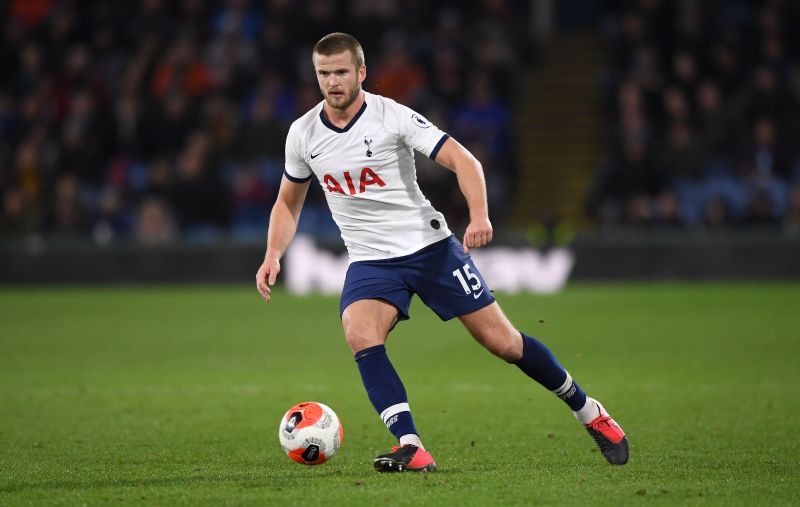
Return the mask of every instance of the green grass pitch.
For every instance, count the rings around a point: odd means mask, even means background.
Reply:
[[[371,459],[393,443],[363,392],[354,362],[341,336],[336,298],[314,297],[300,300],[280,291],[267,306],[252,287],[69,288],[0,288],[0,505],[40,504],[329,505],[798,505],[800,501],[800,365],[800,287],[796,284],[576,284],[556,296],[496,295],[515,325],[546,342],[589,394],[601,399],[629,434],[632,456],[627,467],[609,467],[563,403],[512,367],[482,351],[457,322],[443,323],[416,301],[410,322],[400,323],[389,339],[390,356],[406,382],[419,431],[441,467],[437,473],[381,475],[371,469]],[[307,468],[290,461],[278,447],[277,422],[290,404],[318,400],[335,408],[346,430],[341,452],[325,465]]]

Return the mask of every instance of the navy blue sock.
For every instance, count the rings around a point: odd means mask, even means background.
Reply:
[[[521,333],[523,340],[523,355],[515,364],[527,375],[547,389],[551,391],[568,404],[573,411],[577,411],[584,407],[586,400],[586,395],[580,387],[572,379],[568,372],[561,366],[547,347],[536,339]]]
[[[418,434],[409,407],[406,392],[401,380],[389,359],[384,345],[377,345],[357,352],[354,356],[357,363],[364,387],[376,411],[388,428],[398,440],[404,435],[411,434]]]

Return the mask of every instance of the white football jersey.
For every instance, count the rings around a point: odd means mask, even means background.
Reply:
[[[339,128],[329,122],[322,113],[323,101],[290,126],[285,149],[285,176],[293,182],[305,182],[315,175],[326,195],[330,210],[348,250],[350,262],[392,258],[413,253],[451,234],[441,213],[435,210],[422,193],[417,182],[414,158],[414,149],[434,159],[448,136],[414,111],[388,98],[365,92],[365,103],[345,128]]]

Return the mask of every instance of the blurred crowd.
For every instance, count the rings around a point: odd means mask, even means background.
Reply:
[[[800,226],[800,29],[800,3],[792,1],[696,0],[606,1],[608,14],[604,26],[611,48],[612,70],[607,89],[606,120],[612,133],[590,200],[590,210],[602,224],[670,224],[716,226],[751,224]]]
[[[332,30],[354,34],[364,46],[368,71],[365,88],[412,106],[470,148],[484,163],[492,192],[490,198],[501,214],[506,207],[513,162],[509,156],[509,100],[512,68],[519,63],[526,40],[526,3],[512,0],[453,1],[331,0],[141,0],[134,1],[78,0],[12,0],[0,6],[0,239],[29,236],[59,239],[90,238],[100,244],[131,240],[152,245],[180,238],[192,241],[263,240],[270,208],[282,175],[285,135],[291,122],[321,101],[309,55],[315,42]],[[446,209],[454,227],[466,218],[466,208],[450,173],[421,158],[418,171],[421,184],[435,205]],[[321,236],[339,237],[320,191],[313,181],[300,228]]]

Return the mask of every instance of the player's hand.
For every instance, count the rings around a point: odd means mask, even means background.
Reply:
[[[476,220],[471,220],[464,234],[463,241],[464,251],[467,252],[472,248],[482,247],[492,241],[493,233],[493,228],[487,216]]]
[[[258,271],[256,277],[256,283],[258,291],[261,296],[266,302],[270,302],[271,294],[271,287],[276,283],[277,276],[280,271],[280,263],[278,259],[267,258],[264,261]]]

